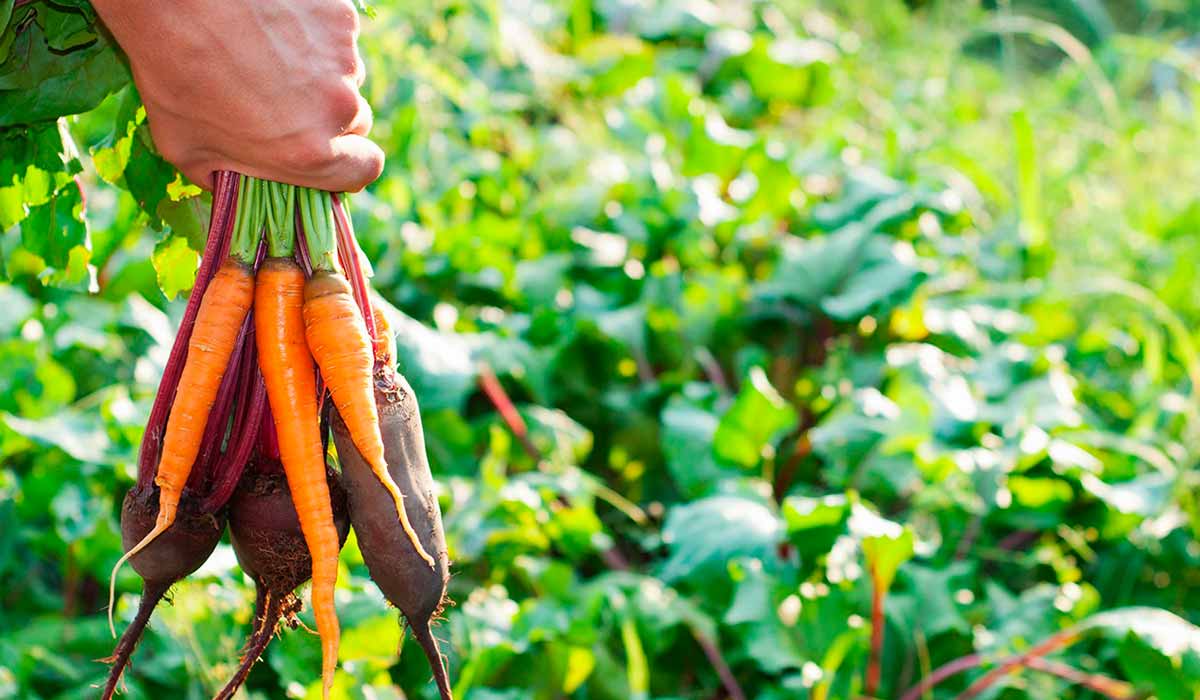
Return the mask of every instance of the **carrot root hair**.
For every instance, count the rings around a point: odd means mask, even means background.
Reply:
[[[130,625],[122,635],[111,657],[100,660],[112,666],[102,696],[102,700],[111,700],[125,669],[129,664],[131,656],[145,629],[154,610],[165,595],[172,583],[168,581],[147,581],[144,585],[142,596],[136,616]],[[110,625],[112,616],[110,607]]]

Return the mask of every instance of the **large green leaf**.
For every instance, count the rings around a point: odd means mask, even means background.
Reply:
[[[104,35],[89,29],[91,18],[78,12],[65,13],[48,4],[39,4],[39,14],[46,26],[35,22],[17,33],[7,56],[0,65],[0,127],[22,124],[28,125],[91,109],[130,81],[129,72],[115,46]]]
[[[661,578],[668,582],[711,575],[719,576],[730,560],[740,557],[750,557],[769,563],[775,560],[775,549],[784,534],[783,524],[768,505],[742,496],[718,495],[701,499],[672,509],[668,515],[662,537],[671,552],[660,573]]]
[[[744,468],[751,468],[758,464],[781,433],[795,426],[797,418],[795,409],[774,389],[761,367],[753,367],[742,385],[741,390],[731,406],[722,416],[713,436],[713,451],[721,459]]]

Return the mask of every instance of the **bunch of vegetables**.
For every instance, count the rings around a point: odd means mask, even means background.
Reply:
[[[208,240],[204,257],[154,403],[140,453],[138,481],[125,498],[121,522],[125,555],[114,568],[110,594],[110,626],[117,571],[128,560],[145,581],[137,616],[117,644],[103,698],[111,697],[155,606],[172,584],[195,571],[211,555],[227,524],[237,558],[258,588],[254,624],[240,669],[217,697],[232,697],[285,618],[295,627],[296,587],[312,579],[311,599],[321,644],[323,692],[328,697],[336,665],[340,631],[334,604],[339,552],[351,526],[356,530],[368,570],[387,598],[400,609],[429,660],[442,698],[451,698],[447,675],[430,623],[443,606],[448,576],[448,560],[439,507],[433,493],[417,404],[410,386],[394,369],[394,346],[384,319],[372,311],[362,260],[342,202],[337,195],[223,172],[217,177]],[[341,473],[330,467],[330,435]]]

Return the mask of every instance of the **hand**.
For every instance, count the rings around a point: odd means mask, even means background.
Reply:
[[[258,177],[337,192],[358,191],[379,176],[385,158],[380,148],[366,137],[373,123],[370,107],[358,92],[366,72],[357,50],[358,16],[351,0],[93,0],[98,13],[130,59],[135,82],[145,105],[150,129],[160,153],[197,185],[211,189],[213,171],[227,169]]]

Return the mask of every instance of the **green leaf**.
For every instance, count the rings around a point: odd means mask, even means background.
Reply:
[[[383,667],[389,666],[394,658],[401,641],[401,627],[393,614],[383,614],[359,621],[345,630],[342,635],[338,655],[339,661],[343,663],[352,662],[367,662]]]
[[[167,198],[167,188],[178,177],[175,168],[160,157],[152,148],[152,141],[148,127],[142,123],[132,137],[128,162],[124,171],[125,183],[141,209],[152,215],[152,220],[157,221],[160,202]]]
[[[916,565],[904,567],[901,578],[903,592],[891,591],[889,595],[888,614],[903,620],[905,626],[919,628],[930,640],[942,633],[952,632],[967,635],[972,627],[966,616],[967,608],[956,600],[956,593],[961,589],[970,585],[969,575],[973,573],[971,565],[965,562],[956,562],[944,568]]]
[[[106,97],[128,83],[130,76],[115,47],[103,35],[97,34],[90,43],[79,44],[87,32],[76,22],[58,22],[47,29],[55,34],[48,34],[37,24],[31,25],[17,35],[8,55],[0,67],[0,127],[21,124],[32,124],[86,111],[96,106]],[[74,48],[60,54],[50,43],[75,44]]]
[[[731,559],[748,556],[768,563],[776,558],[774,551],[784,532],[783,524],[775,513],[763,503],[739,496],[718,495],[698,500],[672,509],[668,514],[662,537],[671,552],[660,573],[661,578],[668,583],[681,579],[710,575],[720,575]]]
[[[168,299],[173,299],[177,294],[191,289],[194,284],[200,256],[189,246],[186,238],[175,235],[169,235],[157,243],[151,258],[156,271],[159,287]]]
[[[30,297],[19,289],[12,286],[0,285],[0,338],[7,336],[15,332],[34,310],[34,303]]]
[[[764,370],[760,367],[752,367],[737,397],[732,405],[721,418],[713,439],[713,450],[719,458],[745,468],[751,468],[757,465],[782,432],[795,426],[797,419],[796,411],[772,386]]]
[[[470,345],[464,337],[431,329],[408,316],[381,299],[375,298],[372,303],[378,303],[396,337],[399,367],[413,387],[424,412],[445,408],[460,409],[466,398],[475,388],[477,374],[472,360]]]
[[[868,570],[877,589],[885,591],[889,589],[900,566],[914,555],[914,535],[908,527],[880,517],[863,505],[855,504],[852,509],[852,513],[849,523],[850,532],[859,539]]]
[[[1081,623],[1082,629],[1099,631],[1106,635],[1120,637],[1132,635],[1184,668],[1194,673],[1200,671],[1200,627],[1166,610],[1150,607],[1136,606],[1105,611],[1091,616]],[[1194,676],[1195,680],[1200,680],[1200,676]]]
[[[850,512],[849,500],[843,494],[831,494],[826,496],[814,497],[794,495],[788,496],[782,504],[782,508],[789,535],[802,535],[809,530],[839,526],[844,523]]]
[[[870,230],[859,224],[851,224],[827,235],[805,240],[789,240],[782,249],[782,256],[772,277],[755,287],[755,294],[762,298],[773,298],[784,297],[802,305],[813,306],[832,293],[855,266],[862,249],[871,236]]]
[[[39,256],[49,268],[75,272],[67,281],[79,281],[87,269],[80,269],[80,262],[86,263],[90,255],[87,223],[83,216],[83,204],[78,187],[72,182],[53,193],[46,203],[31,208],[26,219],[21,222],[21,241],[26,250]]]
[[[0,421],[16,432],[41,444],[59,448],[75,460],[91,463],[113,463],[121,454],[114,449],[100,416],[94,412],[84,412],[64,409],[55,415],[38,420],[31,420],[8,414],[0,413]]]
[[[684,493],[694,497],[705,494],[724,478],[735,475],[736,471],[725,467],[716,460],[713,447],[716,433],[720,421],[716,415],[682,396],[676,394],[666,403],[661,416],[662,424],[660,442],[667,468],[676,484]]]
[[[905,302],[924,278],[924,274],[914,265],[912,260],[902,261],[897,250],[910,251],[905,254],[912,258],[911,248],[886,236],[877,235],[871,237],[862,251],[862,256],[854,271],[839,287],[836,293],[822,300],[820,306],[831,317],[840,320],[856,320],[871,313],[882,314]]]

